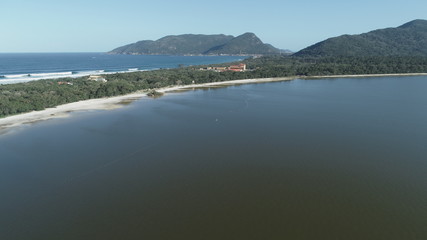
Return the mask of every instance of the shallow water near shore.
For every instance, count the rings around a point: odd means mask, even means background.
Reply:
[[[427,76],[341,79],[299,80],[201,89],[169,94],[157,99],[143,98],[119,109],[108,111],[76,112],[68,118],[50,120],[18,128],[0,137],[0,227],[0,239],[427,239],[427,197],[427,93]]]

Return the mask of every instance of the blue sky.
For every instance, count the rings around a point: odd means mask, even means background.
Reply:
[[[101,52],[108,51],[116,47],[141,40],[155,40],[164,36],[188,33],[203,34],[224,34],[236,36],[246,32],[253,32],[265,42],[280,48],[296,51],[330,37],[346,34],[357,34],[380,28],[395,27],[415,19],[427,19],[427,0],[417,0],[398,1],[392,0],[360,0],[351,2],[340,0],[319,1],[309,0],[265,0],[261,1],[221,0],[210,1],[200,0],[182,0],[178,1],[160,0],[119,0],[0,0],[0,52]]]

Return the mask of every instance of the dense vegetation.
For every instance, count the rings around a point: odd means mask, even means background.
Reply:
[[[241,54],[276,54],[281,51],[268,44],[264,44],[254,33],[246,33],[236,37],[225,35],[203,35],[189,34],[173,36],[167,36],[155,41],[149,40],[142,41],[117,48],[109,52],[111,54],[145,54],[168,55],[215,55],[226,54],[230,55]]]
[[[105,83],[87,80],[87,77],[77,78],[74,79],[70,78],[55,80],[43,80],[17,84],[0,85],[0,117],[27,112],[34,110],[41,110],[46,108],[77,101],[82,100],[105,97],[121,95],[141,90],[145,90],[173,85],[190,84],[193,82],[198,83],[221,81],[240,78],[237,73],[219,73],[208,71],[201,71],[188,68],[163,70],[143,72],[125,73],[106,75],[104,76],[109,81]],[[74,85],[61,84],[57,84],[60,82],[69,82]]]
[[[427,73],[427,57],[416,56],[416,57],[391,56],[377,57],[317,57],[294,57],[272,56],[271,57],[259,58],[247,61],[248,68],[258,69],[252,73],[254,76],[269,77],[292,76],[317,76],[340,75],[363,74],[375,74],[398,73]]]
[[[281,51],[268,44],[264,44],[255,34],[251,33],[246,33],[232,39],[225,44],[214,47],[203,53],[204,54],[211,54],[215,55],[224,54],[233,54],[231,55],[240,54],[277,54]]]
[[[405,73],[427,72],[427,57],[337,57],[331,58],[270,56],[261,58],[249,59],[245,61],[250,70],[245,72],[225,72],[203,71],[196,67],[192,67],[153,71],[113,74],[103,76],[109,81],[105,83],[87,80],[87,77],[71,79],[49,80],[42,80],[18,84],[0,85],[0,117],[36,110],[40,110],[50,107],[81,100],[121,95],[141,90],[146,90],[175,85],[185,85],[193,83],[202,83],[241,79],[292,76],[302,76],[354,74]],[[59,82],[69,82],[74,85],[59,84]]]
[[[358,35],[345,35],[328,39],[304,49],[296,53],[295,56],[365,56],[427,56],[427,20],[415,20],[396,28],[391,28],[381,29]]]

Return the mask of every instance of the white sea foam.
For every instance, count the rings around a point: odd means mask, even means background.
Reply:
[[[71,75],[74,73],[72,72],[53,72],[49,73],[34,73],[30,74],[30,77],[42,77],[59,76],[64,76]]]
[[[0,84],[11,84],[24,82],[33,81],[28,79],[28,78],[23,79],[25,78],[15,78],[13,79],[0,79]]]
[[[20,78],[27,77],[30,75],[28,74],[12,74],[10,75],[4,75],[4,78]]]
[[[4,75],[0,77],[0,84],[9,84],[26,82],[39,80],[46,79],[72,78],[84,77],[87,76],[101,74],[109,74],[122,73],[142,71],[148,71],[146,70],[140,70],[137,68],[130,68],[129,70],[123,71],[105,72],[105,70],[98,70],[82,71],[70,72],[72,71],[66,72],[61,72],[41,73],[19,74]],[[148,70],[154,70],[153,68]]]
[[[72,77],[74,78],[79,77],[93,75],[99,74],[103,74],[106,72],[103,70],[92,70],[90,71],[82,71],[74,72]]]

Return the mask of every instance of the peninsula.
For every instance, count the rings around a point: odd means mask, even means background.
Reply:
[[[102,110],[109,110],[119,108],[123,106],[123,104],[148,96],[148,91],[139,91],[132,93],[119,96],[99,98],[79,101],[53,107],[38,111],[34,111],[8,117],[0,118],[0,133],[9,129],[23,125],[45,120],[67,117],[72,112],[79,111]],[[284,81],[289,81],[297,79],[297,77],[277,77],[275,78],[269,78],[247,79],[227,81],[184,85],[179,85],[155,89],[162,95],[165,93],[180,90],[189,90],[197,88],[206,88],[218,86],[227,86],[243,84],[260,83]],[[355,75],[342,75],[320,76],[300,77],[298,78],[305,79],[332,78],[348,78],[371,77],[385,77],[408,76],[427,76],[427,73],[418,73],[410,74],[377,74]]]
[[[253,33],[245,33],[236,37],[229,35],[220,34],[216,35],[190,34],[167,36],[155,41],[149,40],[145,40],[119,47],[109,52],[109,54],[151,55],[265,55],[278,54],[283,51],[263,42]]]
[[[236,80],[253,79],[309,78],[338,76],[347,77],[388,74],[399,75],[417,75],[427,73],[427,44],[424,44],[426,38],[409,38],[401,39],[399,35],[404,32],[407,36],[424,36],[427,31],[427,20],[416,20],[398,27],[384,30],[389,36],[388,42],[401,42],[394,48],[390,47],[395,54],[391,55],[386,52],[372,56],[368,49],[380,49],[385,44],[379,40],[370,48],[357,54],[338,49],[349,48],[356,42],[350,40],[343,45],[341,40],[326,40],[328,48],[321,48],[324,50],[312,50],[325,45],[320,43],[299,52],[291,56],[279,55],[272,55],[247,59],[241,62],[204,66],[196,66],[148,71],[141,71],[125,73],[105,74],[89,77],[53,79],[41,80],[20,84],[0,85],[0,117],[42,110],[70,103],[101,98],[127,95],[135,92],[197,84],[217,84],[221,82]],[[418,46],[419,54],[413,54],[409,46]],[[253,34],[247,34],[243,37],[254,39]],[[381,34],[383,30],[375,30],[374,34]],[[343,39],[350,39],[344,35]],[[353,38],[359,39],[358,35]]]

